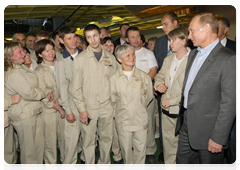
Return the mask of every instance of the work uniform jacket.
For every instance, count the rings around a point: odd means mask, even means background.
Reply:
[[[8,110],[8,116],[11,122],[12,121],[18,121],[27,118],[32,117],[42,112],[42,103],[40,100],[44,98],[49,94],[51,93],[51,89],[47,88],[45,90],[41,90],[39,87],[39,81],[36,74],[25,66],[26,65],[15,63],[13,63],[13,68],[9,68],[4,74],[5,74],[4,83],[4,88],[6,96],[6,97],[10,98],[13,94],[18,94],[22,97],[20,102],[17,104],[11,105]]]
[[[115,57],[110,53],[103,49],[102,45],[101,47],[102,51],[102,55],[100,60],[98,62],[90,46],[88,48],[75,57],[74,61],[73,78],[73,87],[72,91],[74,103],[75,103],[80,113],[89,109],[98,109],[103,107],[110,103],[110,90],[109,79],[111,75],[115,72],[117,67],[117,63]]]
[[[157,87],[161,84],[163,84],[168,87],[167,94],[167,98],[168,98],[170,103],[170,107],[166,108],[163,108],[168,111],[169,111],[170,114],[178,114],[182,91],[183,82],[185,75],[185,71],[189,52],[187,55],[183,60],[177,69],[176,73],[173,80],[172,84],[171,86],[170,75],[170,71],[171,65],[175,57],[176,53],[173,53],[171,54],[165,58],[161,69],[155,77],[154,80],[155,80],[154,87],[157,92]],[[166,94],[163,94],[161,98],[161,102],[162,101],[166,99]]]
[[[53,71],[48,64],[46,64],[43,60],[42,63],[38,65],[39,66],[35,69],[35,73],[37,74],[39,81],[39,87],[43,90],[47,88],[53,89],[52,90],[54,97],[54,99],[50,102],[47,101],[49,100],[47,97],[44,99],[42,101],[44,105],[43,110],[43,114],[57,113],[56,112],[58,111],[53,108],[54,104],[54,101],[59,98],[59,95],[56,82],[56,79]]]
[[[115,109],[115,117],[117,128],[118,130],[123,129],[131,132],[136,131],[144,130],[148,128],[148,114],[146,109],[148,105],[153,98],[153,94],[152,85],[151,79],[148,74],[142,71],[134,66],[133,69],[132,74],[129,80],[124,74],[121,66],[116,73],[110,78],[111,92],[111,100]]]

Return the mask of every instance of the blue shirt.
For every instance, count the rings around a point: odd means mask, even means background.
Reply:
[[[219,39],[218,39],[213,42],[213,43],[202,49],[201,47],[197,47],[198,53],[196,57],[193,62],[193,63],[189,72],[188,78],[184,89],[184,100],[183,107],[187,109],[188,98],[188,94],[194,80],[199,70],[206,59],[215,46],[219,43]]]

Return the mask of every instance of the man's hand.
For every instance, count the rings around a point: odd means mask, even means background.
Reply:
[[[213,153],[217,153],[222,152],[222,148],[223,146],[222,145],[215,142],[210,139],[209,140],[208,147],[208,151],[212,152]]]
[[[157,90],[161,93],[166,93],[166,92],[168,88],[168,87],[163,84],[160,84],[157,88]]]
[[[85,112],[80,112],[80,121],[85,124],[88,125],[87,117],[88,118],[92,119],[92,118],[87,111],[83,111]]]
[[[20,102],[21,100],[21,96],[19,94],[15,94],[11,96],[11,104],[16,104]]]
[[[76,118],[74,114],[72,113],[68,115],[66,115],[67,122],[68,121],[70,123],[74,123],[76,120]]]

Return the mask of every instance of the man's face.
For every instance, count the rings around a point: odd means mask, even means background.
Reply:
[[[161,21],[163,28],[162,28],[166,35],[171,31],[176,28],[178,27],[176,19],[173,23],[171,20],[170,16],[169,15],[165,15],[162,19]]]
[[[76,49],[77,45],[76,47],[76,37],[75,33],[68,33],[70,34],[65,34],[64,39],[59,38],[59,40],[63,45],[64,43],[65,48],[66,46],[67,51],[71,51]]]
[[[220,40],[224,39],[225,38],[227,33],[229,29],[229,28],[224,26],[222,21],[220,20],[218,20],[219,27],[218,36]]]
[[[189,34],[188,39],[191,39],[195,47],[199,46],[203,48],[207,47],[205,45],[205,44],[207,37],[207,35],[205,31],[204,27],[205,26],[201,27],[198,22],[199,21],[199,17],[195,17],[197,18],[192,18],[194,19],[190,22],[189,29]]]
[[[60,46],[59,35],[56,35],[55,41],[54,39],[53,42],[55,46],[55,48],[59,49],[60,50],[63,48]]]
[[[83,43],[82,43],[80,38],[78,37],[76,37],[76,44],[79,49],[83,49]]]
[[[105,32],[107,31],[105,29],[101,29],[100,39],[101,38],[102,39],[106,37],[111,37],[111,35]]]
[[[26,45],[27,43],[27,48],[32,49],[30,50],[35,50],[36,41],[36,37],[32,36],[28,36],[27,38]]]
[[[13,41],[21,43],[21,44],[24,48],[26,44],[26,36],[23,34],[16,33],[15,35],[15,39],[14,37]]]
[[[121,28],[121,30],[119,30],[119,32],[121,36],[121,37],[125,38],[126,30],[131,26],[125,25],[124,24]]]
[[[85,34],[86,39],[94,52],[99,52],[101,50],[100,39],[100,35],[98,31],[94,29],[95,30],[86,31]]]
[[[128,31],[128,38],[126,38],[127,42],[129,42],[131,46],[133,46],[136,51],[140,49],[141,47],[141,36],[139,31],[135,31],[132,30]]]

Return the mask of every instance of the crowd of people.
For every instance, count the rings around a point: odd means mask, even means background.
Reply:
[[[172,12],[168,12],[162,17],[161,21],[165,35],[159,38],[155,37],[150,38],[145,43],[145,38],[139,29],[126,23],[121,25],[119,31],[120,37],[115,41],[111,38],[111,33],[108,27],[101,28],[91,23],[84,28],[84,37],[76,34],[74,29],[69,26],[63,26],[50,37],[46,31],[39,31],[36,35],[32,33],[26,34],[18,32],[13,35],[12,40],[4,43],[4,156],[6,163],[13,164],[20,160],[20,164],[57,164],[58,149],[60,152],[59,156],[62,164],[78,164],[78,153],[82,164],[111,164],[110,153],[113,152],[114,164],[144,164],[146,160],[151,164],[157,163],[154,155],[158,149],[162,151],[158,156],[158,161],[168,164],[223,164],[226,157],[228,163],[235,163],[236,157],[236,42],[226,38],[230,25],[227,18],[216,18],[210,13],[197,14],[191,21],[188,28],[180,27],[177,15]],[[159,149],[154,138],[159,138],[160,144]]]

